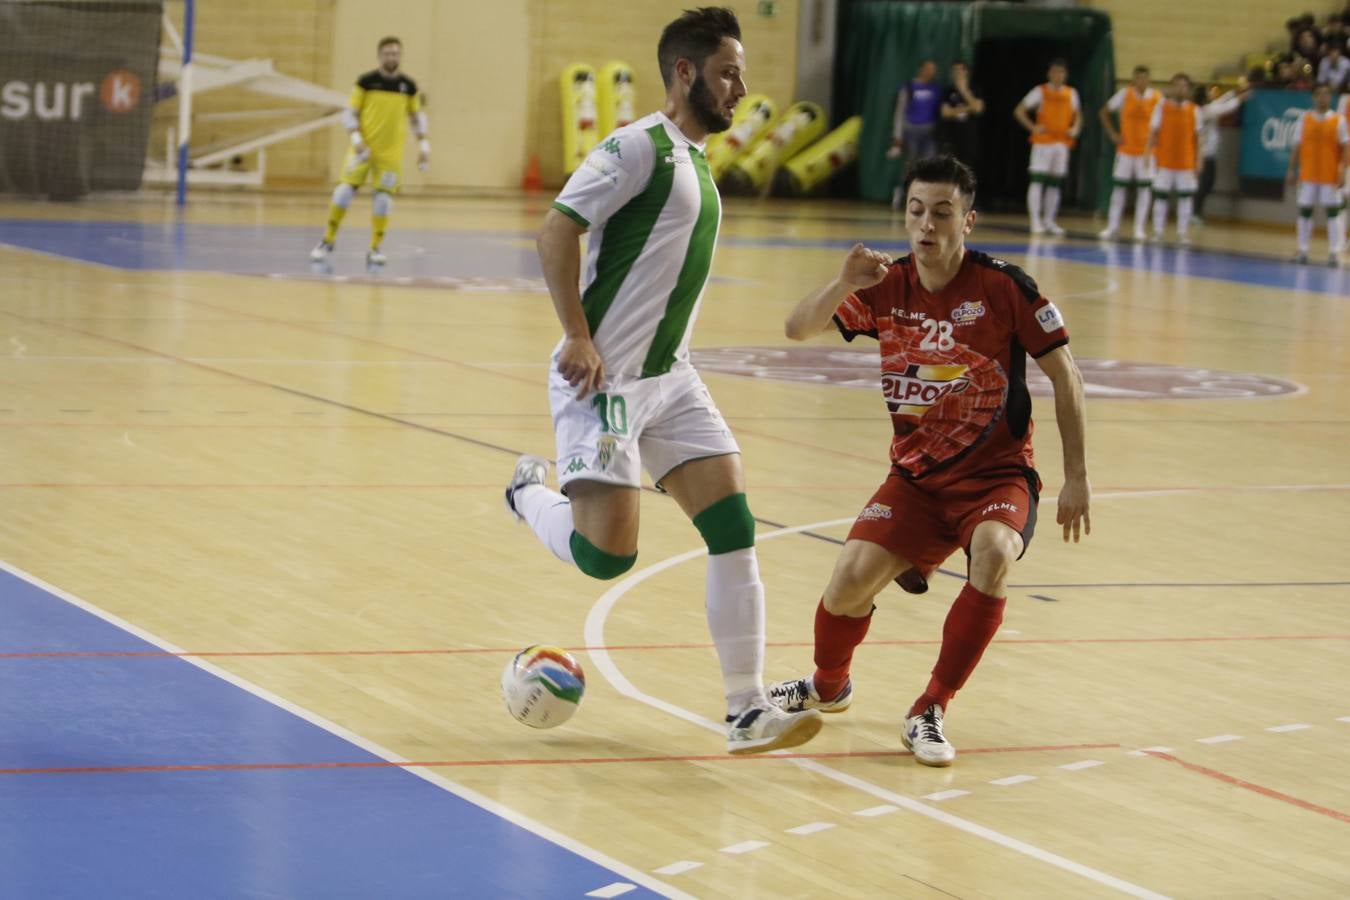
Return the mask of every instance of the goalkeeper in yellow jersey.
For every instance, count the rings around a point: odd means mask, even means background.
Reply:
[[[350,134],[351,144],[344,161],[341,179],[334,191],[323,238],[310,254],[313,263],[326,264],[333,249],[337,231],[357,189],[369,179],[373,184],[372,236],[367,258],[367,268],[379,269],[387,261],[380,249],[392,205],[392,196],[399,186],[402,164],[409,123],[419,139],[418,169],[425,170],[429,159],[430,147],[427,137],[427,121],[415,83],[400,71],[402,45],[397,37],[385,37],[378,45],[379,68],[362,75],[357,81],[341,119]]]

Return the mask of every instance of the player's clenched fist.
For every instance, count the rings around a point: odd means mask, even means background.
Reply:
[[[892,260],[891,255],[868,249],[860,242],[853,246],[844,263],[840,276],[840,282],[853,289],[863,289],[880,283],[885,277]]]
[[[590,338],[568,338],[564,343],[558,355],[557,365],[559,373],[573,388],[578,388],[577,399],[581,399],[591,392],[600,388],[604,379],[604,363]]]

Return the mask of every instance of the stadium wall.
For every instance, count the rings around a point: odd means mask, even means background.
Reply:
[[[1196,80],[1209,80],[1217,70],[1237,71],[1248,54],[1265,50],[1269,44],[1278,43],[1287,47],[1286,20],[1311,9],[1321,20],[1333,5],[1302,0],[1189,0],[1183,4],[1172,0],[1085,0],[1084,5],[1105,11],[1112,17],[1117,76],[1125,79],[1136,64],[1149,65],[1155,81],[1164,81],[1177,71],[1185,71]]]

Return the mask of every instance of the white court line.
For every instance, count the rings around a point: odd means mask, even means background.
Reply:
[[[867,793],[889,803],[1134,897],[1165,900],[1165,896],[1010,836],[809,759],[791,759],[791,764]],[[706,548],[701,548],[670,557],[635,571],[616,583],[597,600],[587,615],[583,633],[588,655],[601,675],[621,694],[724,737],[725,726],[660,698],[641,692],[619,669],[605,647],[605,624],[611,610],[631,588],[669,568],[706,555]],[[761,542],[801,532],[850,523],[854,516],[763,532],[757,535],[757,541]]]
[[[1341,717],[1337,717],[1337,721],[1341,722],[1350,723],[1350,716],[1345,716]]]
[[[1127,752],[1126,755],[1133,757],[1147,757],[1151,753],[1171,753],[1174,748],[1162,746],[1153,746],[1151,747],[1143,748],[1136,750]]]
[[[1279,733],[1284,733],[1298,731],[1312,728],[1314,726],[1307,724],[1290,724],[1286,725],[1276,726],[1266,728],[1266,732]]]
[[[853,815],[863,817],[877,817],[899,811],[899,807],[888,804],[876,806],[856,811]]]
[[[1036,776],[1020,774],[989,781],[989,784],[1004,786],[1009,786],[1036,780]]]
[[[792,828],[786,829],[786,833],[798,835],[809,835],[834,828],[836,824],[825,822],[814,822]]]
[[[1093,760],[1085,760],[1083,761],[1061,765],[1057,767],[1063,770],[1076,771],[1104,765],[1103,761]]]
[[[1224,734],[1204,738],[1196,739],[1198,743],[1209,744],[1215,744],[1242,740],[1241,736],[1229,734]]]
[[[950,789],[925,795],[921,798],[932,801],[941,801],[969,795],[969,791],[957,789]]]
[[[655,874],[668,875],[679,875],[703,866],[704,863],[686,860],[681,860],[654,870]]]
[[[738,855],[754,851],[770,845],[766,841],[749,840],[721,848],[719,852],[735,855]]]
[[[588,892],[584,896],[588,897],[603,898],[611,898],[620,896],[628,893],[636,889],[636,885],[622,882],[617,882],[607,886]]]
[[[0,559],[0,569],[175,656],[183,661],[341,738],[375,756],[392,763],[405,764],[408,759],[326,718],[208,662],[188,655],[183,649],[135,625]],[[404,770],[480,808],[657,893],[683,900],[695,900],[690,895],[671,887],[572,838],[501,804],[430,769],[404,765]]]

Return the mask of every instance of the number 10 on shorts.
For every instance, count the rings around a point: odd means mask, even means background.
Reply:
[[[628,417],[626,403],[623,396],[598,393],[593,396],[592,405],[596,409],[601,422],[602,433],[610,433],[621,436],[628,434]]]

